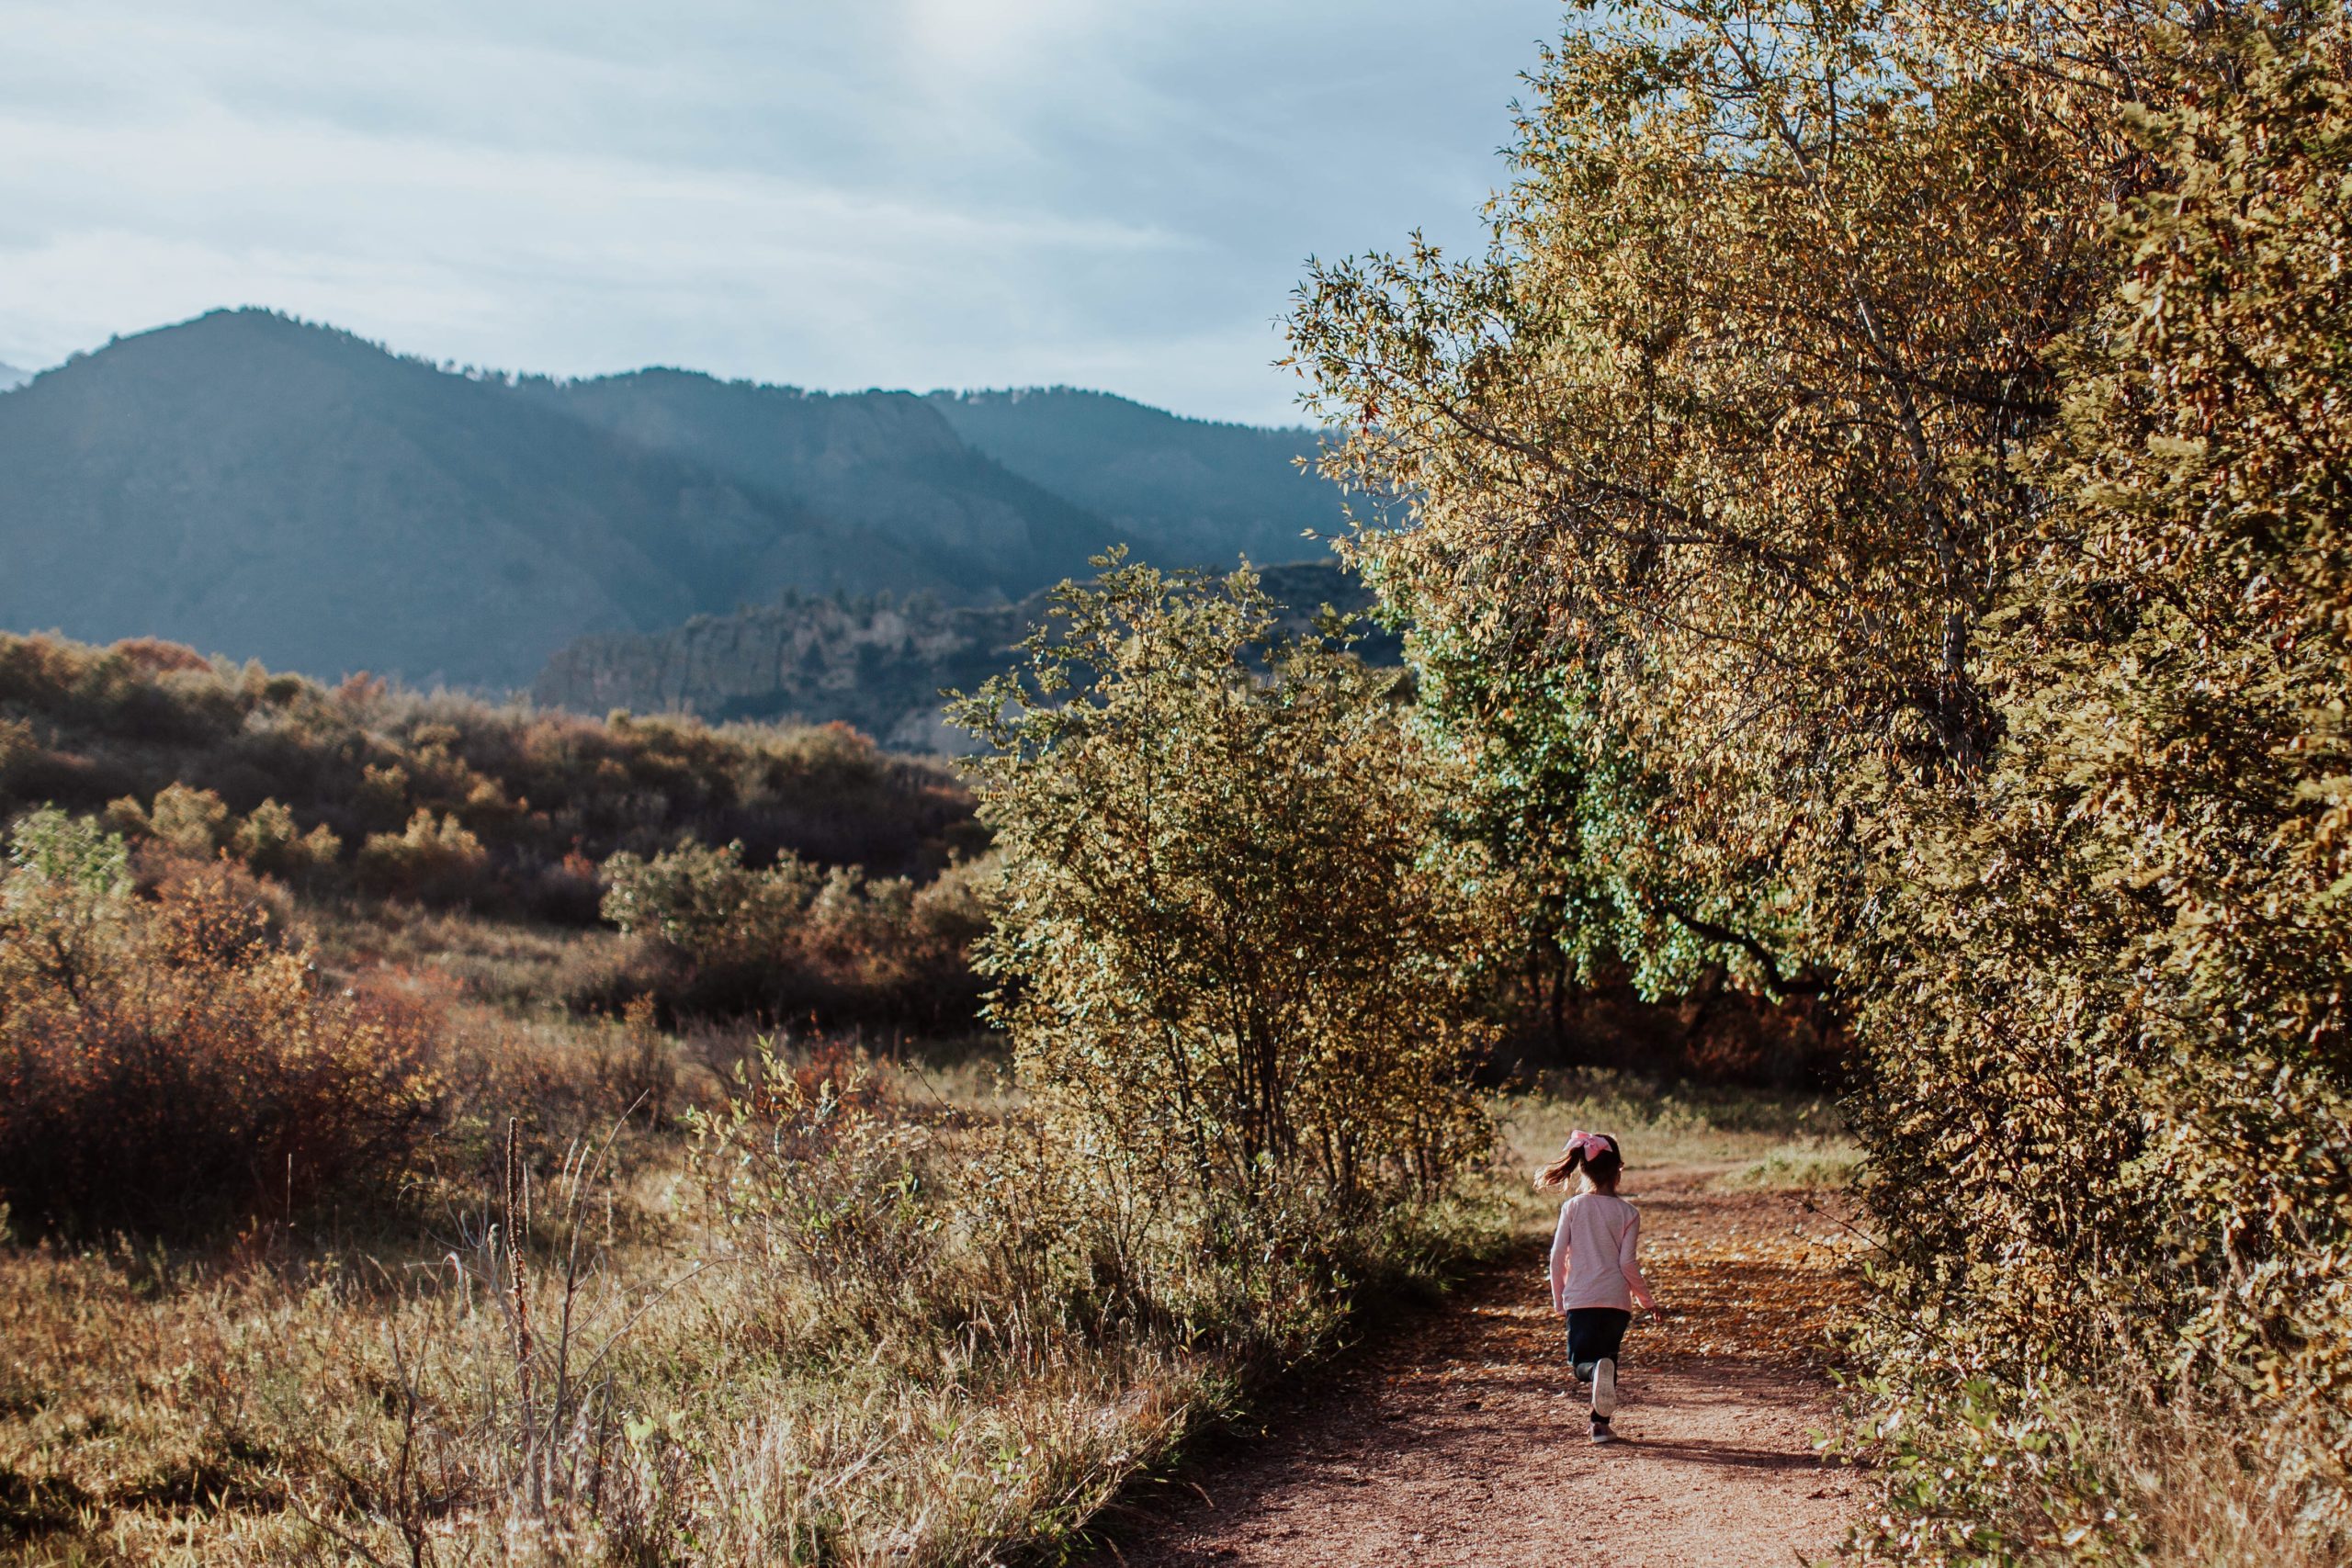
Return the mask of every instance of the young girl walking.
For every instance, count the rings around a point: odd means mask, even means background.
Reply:
[[[1545,1189],[1566,1186],[1581,1169],[1585,1187],[1564,1202],[1551,1251],[1549,1275],[1554,1307],[1566,1317],[1568,1357],[1578,1384],[1590,1384],[1591,1436],[1596,1444],[1612,1442],[1621,1345],[1635,1303],[1654,1313],[1657,1308],[1638,1266],[1639,1213],[1615,1192],[1623,1165],[1615,1138],[1577,1130],[1539,1179]]]

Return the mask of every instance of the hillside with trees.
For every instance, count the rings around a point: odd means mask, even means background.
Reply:
[[[1113,518],[1012,470],[965,441],[933,401],[902,393],[814,394],[661,369],[575,383],[454,370],[390,354],[346,333],[262,311],[239,310],[120,340],[38,378],[0,401],[0,544],[14,569],[0,582],[0,626],[103,641],[153,636],[334,681],[356,671],[494,691],[527,685],[556,649],[584,635],[662,633],[697,614],[725,614],[788,594],[933,594],[946,604],[1005,604],[1033,594],[1123,541],[1168,564],[1226,564],[1266,536],[1259,519],[1227,507],[1164,519],[1148,508]],[[1193,464],[1255,463],[1261,456],[1230,430]],[[1337,525],[1338,501],[1294,473],[1295,490],[1320,497],[1323,520]],[[1284,522],[1283,559],[1312,552]]]
[[[771,604],[693,619],[665,633],[585,637],[559,650],[530,691],[537,704],[583,713],[694,714],[711,719],[847,723],[899,749],[922,751],[967,750],[970,739],[944,725],[941,702],[946,691],[974,688],[1001,670],[1029,629],[1049,613],[1050,595],[1039,592],[1010,606],[951,606],[928,594],[910,598],[789,595]],[[1335,562],[1267,567],[1262,579],[1287,627],[1301,631],[1322,608],[1361,615],[1374,605],[1371,592]],[[1394,665],[1402,658],[1398,635],[1366,625],[1355,650],[1369,661]]]
[[[1139,558],[1171,564],[1221,564],[1238,551],[1261,563],[1306,558],[1322,551],[1306,535],[1335,535],[1341,524],[1331,489],[1310,470],[1318,440],[1308,428],[1274,429],[1183,418],[1110,394],[1067,388],[931,394],[929,400],[966,442],[1008,469],[1071,500],[1116,525]]]
[[[425,645],[434,585],[556,550],[568,576],[511,581],[509,658],[581,610],[536,705],[272,671],[164,640],[0,637],[0,1551],[68,1562],[957,1564],[1623,1561],[2018,1568],[2340,1568],[2352,1553],[2352,17],[2288,0],[2081,7],[1975,0],[1582,0],[1529,74],[1487,244],[1311,262],[1286,325],[1351,515],[1336,566],[1184,570],[1110,548],[1050,587],[978,581],[888,600],[761,578],[769,604],[680,616],[789,538],[823,561],[861,496],[909,573],[1035,569],[1107,512],[1166,540],[1283,524],[1272,434],[1194,428],[1087,394],[822,400],[662,372],[573,386],[453,375],[266,315],[151,334],[0,397],[0,530],[37,499],[90,531],[27,536],[28,562],[99,603],[105,573],[312,629],[263,549],[365,568],[330,609]],[[1620,1432],[1596,1374],[1587,1448],[1543,1258],[1558,1184],[1579,1170],[1646,1206],[1599,1249],[1634,1289]],[[240,465],[240,407],[191,411],[217,334],[261,343],[243,394],[315,446]],[[907,744],[969,737],[960,760],[898,754],[849,726],[758,722],[836,705]],[[366,526],[308,540],[289,475]],[[394,546],[427,514],[442,560],[404,580]],[[458,488],[520,432],[538,466]],[[256,512],[214,529],[184,499],[229,494]]]

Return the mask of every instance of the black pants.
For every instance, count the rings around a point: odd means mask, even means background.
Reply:
[[[1577,1308],[1566,1314],[1568,1356],[1576,1376],[1581,1382],[1590,1382],[1595,1362],[1602,1359],[1620,1359],[1623,1340],[1632,1315],[1627,1310],[1610,1308]]]

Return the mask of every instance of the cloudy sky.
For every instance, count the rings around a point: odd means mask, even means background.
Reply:
[[[1204,416],[1271,421],[1291,418],[1295,383],[1272,369],[1278,318],[1305,258],[1396,244],[1416,224],[1450,245],[1476,240],[1476,204],[1500,176],[1510,100],[1561,15],[1555,0],[0,0],[0,361],[38,367],[124,333],[225,305],[264,304],[350,328],[406,352],[491,367],[584,375],[659,362],[819,388],[1089,384]]]

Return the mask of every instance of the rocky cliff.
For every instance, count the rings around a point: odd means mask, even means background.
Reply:
[[[771,719],[848,723],[900,750],[954,750],[961,738],[939,719],[942,690],[973,686],[1006,666],[1037,602],[990,608],[948,607],[927,596],[905,602],[787,595],[776,604],[693,619],[665,634],[585,637],[557,652],[532,690],[535,702],[582,712],[692,713],[713,720]]]
[[[998,608],[948,607],[927,596],[903,602],[795,595],[730,615],[699,616],[665,634],[583,637],[557,653],[532,690],[540,705],[598,715],[620,707],[639,713],[690,713],[710,719],[783,719],[850,723],[896,749],[935,752],[965,750],[969,739],[940,719],[943,691],[972,688],[1012,664],[1014,646],[1044,613],[1044,594]],[[1308,563],[1267,569],[1266,585],[1301,627],[1322,604],[1359,612],[1370,607],[1370,593],[1335,564]],[[1401,654],[1397,639],[1385,634],[1367,640],[1358,650],[1374,662],[1394,663]]]

